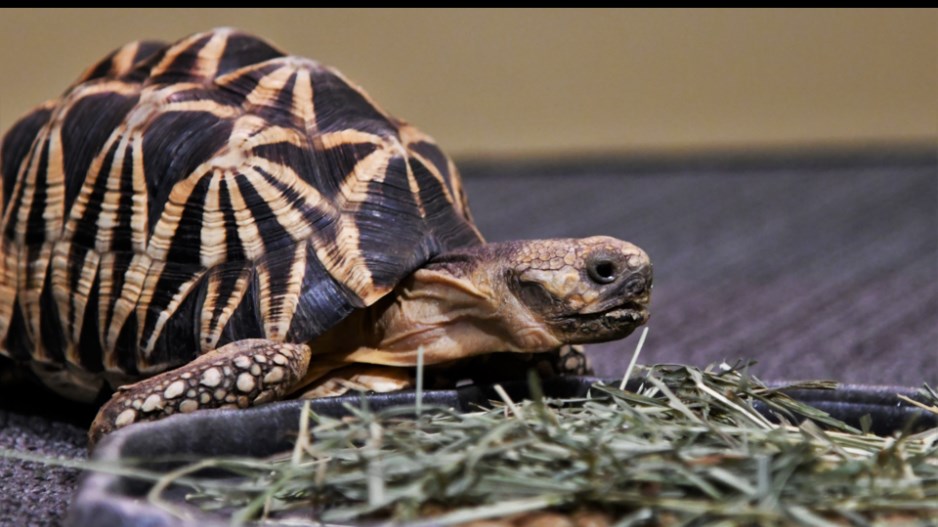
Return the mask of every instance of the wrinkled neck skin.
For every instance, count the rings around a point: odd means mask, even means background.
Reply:
[[[373,306],[352,315],[337,326],[311,343],[314,354],[327,353],[332,362],[355,362],[399,366],[414,366],[417,362],[418,349],[422,347],[425,364],[431,365],[491,352],[535,352],[552,350],[563,344],[512,294],[504,277],[506,272],[495,254],[488,254],[484,247],[470,254],[444,258],[417,271],[407,279],[390,295]]]

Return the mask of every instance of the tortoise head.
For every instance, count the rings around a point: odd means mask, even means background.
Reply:
[[[437,256],[402,282],[395,291],[367,309],[361,310],[311,343],[312,348],[342,364],[359,363],[396,366],[414,366],[422,349],[425,365],[445,363],[494,352],[548,352],[565,345],[622,339],[647,320],[653,270],[647,254],[633,244],[608,237],[579,238],[492,243],[457,249]]]
[[[573,344],[607,341],[623,338],[649,319],[648,307],[652,285],[652,266],[648,255],[636,245],[610,237],[598,236],[579,239],[555,239],[496,243],[446,254],[432,261],[428,267],[439,272],[445,272],[471,282],[477,291],[483,291],[497,307],[495,318],[504,327],[500,333],[513,335],[517,342],[513,348],[526,351],[544,351],[565,343]]]

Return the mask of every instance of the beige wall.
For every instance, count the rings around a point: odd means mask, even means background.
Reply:
[[[419,125],[455,154],[522,154],[714,148],[894,141],[938,141],[938,10],[704,11],[594,11],[304,10],[300,11],[184,10],[125,11],[119,10],[1,10],[0,15],[0,124],[4,129],[33,104],[57,94],[85,67],[124,42],[141,38],[174,39],[215,26],[232,25],[260,34],[287,50],[339,67],[346,75],[363,85],[386,109]]]

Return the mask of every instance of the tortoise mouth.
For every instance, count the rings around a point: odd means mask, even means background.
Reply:
[[[626,337],[638,327],[646,323],[650,316],[647,304],[631,301],[626,301],[603,310],[589,313],[577,313],[563,316],[559,318],[559,325],[565,335],[567,342],[575,344],[614,340]]]
[[[598,313],[601,317],[612,320],[628,320],[634,322],[638,325],[646,323],[649,317],[649,311],[646,305],[635,302],[626,302],[620,306],[612,308],[608,310]]]
[[[604,310],[592,313],[582,313],[573,315],[568,318],[575,320],[593,320],[604,319],[613,322],[633,322],[637,325],[645,324],[649,317],[649,312],[646,304],[633,301],[628,301],[621,304],[613,306]]]

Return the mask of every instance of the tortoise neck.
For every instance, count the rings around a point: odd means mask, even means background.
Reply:
[[[558,347],[562,344],[529,315],[526,309],[520,309],[507,289],[501,272],[488,266],[451,265],[440,267],[431,265],[414,273],[400,284],[392,293],[369,308],[357,312],[311,343],[314,354],[325,353],[346,363],[357,362],[402,366],[416,365],[419,348],[423,348],[425,364],[438,364],[481,354],[501,351],[516,352],[544,351]]]

